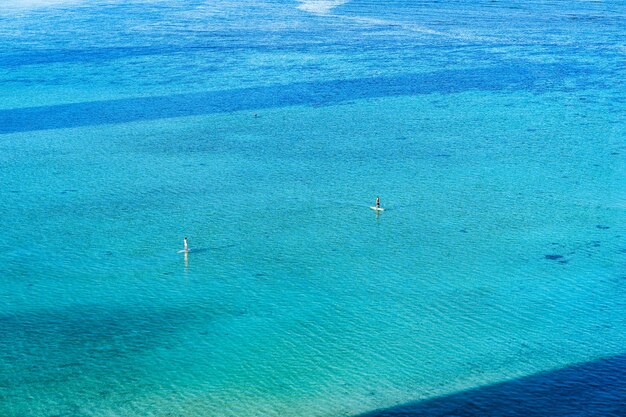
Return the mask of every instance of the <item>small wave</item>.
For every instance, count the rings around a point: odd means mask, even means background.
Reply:
[[[30,9],[47,7],[62,6],[72,4],[76,4],[82,2],[82,0],[0,0],[0,9]]]
[[[310,13],[323,15],[328,13],[334,8],[346,3],[350,0],[298,0],[301,4],[296,8]]]
[[[470,33],[450,33],[435,30],[415,24],[391,20],[358,16],[331,15],[334,17],[352,21],[358,24],[377,26],[388,26],[411,32],[437,36],[441,36],[466,41],[486,41],[491,39]],[[296,8],[311,13],[321,15],[330,15],[333,9],[350,1],[348,0],[297,0],[301,4]]]
[[[376,26],[386,26],[403,30],[409,32],[445,37],[465,41],[488,41],[492,39],[474,34],[469,32],[461,33],[463,32],[445,32],[432,29],[416,24],[392,20],[355,16],[356,17],[344,16],[340,16],[343,18],[361,24]]]

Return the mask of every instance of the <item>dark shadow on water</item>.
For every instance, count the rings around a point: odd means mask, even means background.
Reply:
[[[194,254],[225,249],[231,248],[237,246],[234,244],[227,244],[225,245],[212,247],[194,248],[190,248],[186,253],[188,254]],[[184,251],[180,250],[176,252],[179,254],[185,254],[185,253]]]
[[[211,251],[226,249],[238,246],[235,244],[223,244],[225,245],[218,246],[206,247],[194,248],[190,248],[187,253],[201,253]],[[178,252],[181,253],[185,253],[183,252]]]
[[[187,253],[191,254],[207,252],[210,250],[207,248],[190,248]]]
[[[123,99],[0,110],[0,134],[118,123],[259,109],[301,105],[314,106],[324,106],[362,99],[435,93],[445,94],[476,90],[481,91],[521,90],[540,92],[556,89],[566,77],[579,75],[582,69],[554,64],[533,64],[525,62],[504,65],[457,70],[442,70],[429,73],[316,82],[304,82],[280,85],[219,91]]]
[[[513,380],[444,396],[363,414],[358,417],[441,417],[445,416],[468,417],[566,417],[596,416],[601,417],[626,417],[626,355],[620,355]]]

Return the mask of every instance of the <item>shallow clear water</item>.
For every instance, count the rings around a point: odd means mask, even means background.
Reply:
[[[0,413],[5,416],[259,416],[326,416],[351,415],[621,354],[626,351],[626,232],[625,51],[626,4],[593,2],[387,2],[197,1],[183,5],[167,0],[124,2],[29,2],[0,8]],[[379,194],[386,211],[378,216],[368,208]],[[192,254],[177,254],[184,235],[189,237]]]

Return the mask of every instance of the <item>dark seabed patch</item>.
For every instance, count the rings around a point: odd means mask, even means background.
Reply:
[[[626,354],[611,357],[511,380],[504,382],[401,405],[386,409],[377,410],[362,414],[357,417],[480,417],[491,416],[524,417],[609,416],[626,416],[626,381],[623,377],[626,372]]]
[[[0,109],[0,134],[98,125],[179,117],[205,115],[239,111],[307,105],[314,108],[358,100],[438,93],[443,94],[453,94],[476,90],[493,92],[500,91],[522,90],[543,91],[545,74],[558,75],[553,82],[563,81],[580,73],[580,68],[555,64],[532,64],[523,60],[503,65],[465,69],[436,71],[429,73],[405,74],[388,77],[361,78],[320,82],[299,82],[290,84],[190,93],[73,103],[10,109]]]
[[[546,254],[544,259],[555,260],[563,259],[563,255],[553,254]]]
[[[605,225],[596,225],[596,228],[602,230],[606,230],[610,229],[610,227]]]

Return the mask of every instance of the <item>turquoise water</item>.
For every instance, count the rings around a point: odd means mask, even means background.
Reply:
[[[328,416],[351,415],[471,389],[626,353],[626,296],[626,143],[625,34],[626,4],[594,2],[386,2],[200,1],[67,2],[59,1],[14,3],[0,10],[0,416]],[[378,216],[368,208],[379,194],[386,211]],[[195,252],[177,255],[185,235]]]

